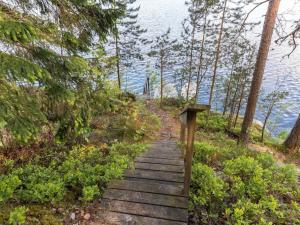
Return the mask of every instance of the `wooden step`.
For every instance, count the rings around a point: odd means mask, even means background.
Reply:
[[[182,166],[168,165],[160,164],[146,163],[142,163],[138,162],[134,164],[136,169],[153,170],[157,171],[174,172],[183,173],[184,171],[184,167]]]
[[[174,159],[176,160],[181,159],[182,155],[180,152],[162,152],[164,153],[154,151],[150,151],[145,153],[139,156],[144,157],[158,158],[163,159]]]
[[[153,181],[149,180],[150,181],[146,182],[143,180],[118,180],[111,182],[108,186],[108,188],[112,188],[122,190],[141,191],[139,192],[153,193],[170,195],[179,196],[183,196],[183,184],[174,183],[172,184],[168,184],[157,181]]]
[[[183,174],[168,172],[157,171],[143,170],[138,169],[134,170],[129,170],[124,173],[124,177],[128,177],[146,179],[157,180],[161,181],[176,182],[182,183],[184,181],[184,177]]]
[[[102,216],[104,221],[106,221],[110,222],[115,225],[187,225],[187,223],[167,220],[154,218],[139,216],[128,214],[112,212],[104,212]]]
[[[105,199],[115,200],[128,201],[132,202],[149,204],[156,205],[173,207],[186,209],[188,204],[187,200],[188,199],[184,197],[180,197],[157,194],[151,193],[138,192],[134,191],[124,190],[108,189],[105,193],[103,197]]]
[[[136,203],[123,201],[113,200],[108,200],[104,199],[102,202],[103,206],[104,206],[108,209],[113,212],[124,213],[140,216],[143,216],[153,218],[169,220],[177,221],[182,222],[187,222],[188,214],[187,210],[185,209],[175,208],[171,207],[161,206],[146,204]]]
[[[152,163],[157,164],[174,165],[182,165],[184,164],[182,160],[166,159],[149,158],[145,157],[137,157],[135,161],[136,162]]]

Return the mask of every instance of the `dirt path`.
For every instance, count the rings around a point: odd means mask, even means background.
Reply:
[[[150,111],[160,117],[161,121],[161,127],[160,131],[157,134],[158,140],[179,140],[179,136],[180,126],[178,118],[165,110],[161,109],[156,103],[150,100],[145,103]],[[178,114],[175,111],[174,115]]]

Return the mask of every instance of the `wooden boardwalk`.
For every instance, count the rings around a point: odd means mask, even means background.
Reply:
[[[152,144],[150,150],[139,157],[135,160],[135,170],[130,170],[125,172],[124,179],[119,181],[114,181],[109,184],[108,188],[104,194],[103,205],[107,210],[104,215],[105,219],[113,224],[120,225],[186,225],[188,218],[188,203],[187,198],[183,196],[184,168],[183,160],[181,156],[181,152],[174,141],[160,141]]]

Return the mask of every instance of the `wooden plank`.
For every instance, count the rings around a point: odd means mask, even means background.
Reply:
[[[176,184],[178,183],[168,184],[156,181],[150,181],[146,182],[143,180],[117,180],[112,182],[108,185],[108,188],[112,188],[122,190],[128,190],[144,192],[151,193],[164,194],[168,195],[183,196],[183,184]]]
[[[183,174],[168,172],[157,171],[143,170],[138,169],[134,170],[129,170],[124,173],[124,177],[129,177],[146,179],[157,180],[173,182],[180,182],[180,183],[184,181],[184,177]]]
[[[134,164],[136,169],[153,170],[158,171],[175,172],[182,173],[184,172],[184,168],[183,166],[167,165],[161,164],[143,163],[138,162]]]
[[[170,152],[173,153],[177,153],[181,151],[179,150],[181,149],[177,148],[174,147],[170,148],[153,147],[149,149],[149,151],[154,152],[166,153]]]
[[[141,157],[150,158],[162,159],[179,160],[181,159],[181,154],[175,153],[177,154],[171,153],[166,153],[152,152],[148,152],[143,154],[142,153]]]
[[[161,206],[146,204],[136,203],[123,201],[113,200],[103,200],[102,203],[103,205],[113,212],[124,213],[136,215],[143,216],[160,219],[170,220],[183,222],[187,222],[188,215],[188,211],[185,209],[175,208],[171,207]]]
[[[136,162],[152,163],[157,164],[174,165],[184,165],[183,160],[164,159],[147,158],[145,157],[137,157],[135,161]]]
[[[111,223],[115,225],[187,225],[187,223],[167,220],[154,218],[139,216],[121,213],[111,212],[106,212],[101,215],[103,221],[106,221]]]
[[[108,189],[105,193],[103,197],[105,199],[117,200],[128,201],[132,202],[149,204],[156,205],[174,207],[187,209],[188,204],[187,199],[188,198],[176,196],[161,195],[161,194],[148,193],[132,191],[124,190]]]

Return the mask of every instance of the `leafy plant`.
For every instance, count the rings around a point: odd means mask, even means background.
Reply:
[[[88,186],[84,187],[82,191],[83,193],[83,200],[86,201],[90,201],[92,200],[100,194],[100,193],[99,189],[97,185],[92,185],[94,186]]]
[[[19,177],[22,182],[22,188],[17,190],[17,194],[20,199],[24,201],[31,202],[38,202],[42,203],[51,202],[57,202],[63,199],[65,191],[64,183],[59,173],[54,168],[50,167],[45,167],[34,165],[29,164],[23,168],[20,168],[12,172]]]
[[[10,175],[6,176],[2,175],[1,177],[0,175],[0,204],[4,202],[5,202],[13,197],[16,190],[22,183],[18,176],[14,175]]]
[[[26,213],[28,210],[26,207],[22,206],[18,207],[16,207],[11,213],[10,211],[9,222],[8,220],[9,224],[17,225],[22,224],[24,224],[26,221]]]

